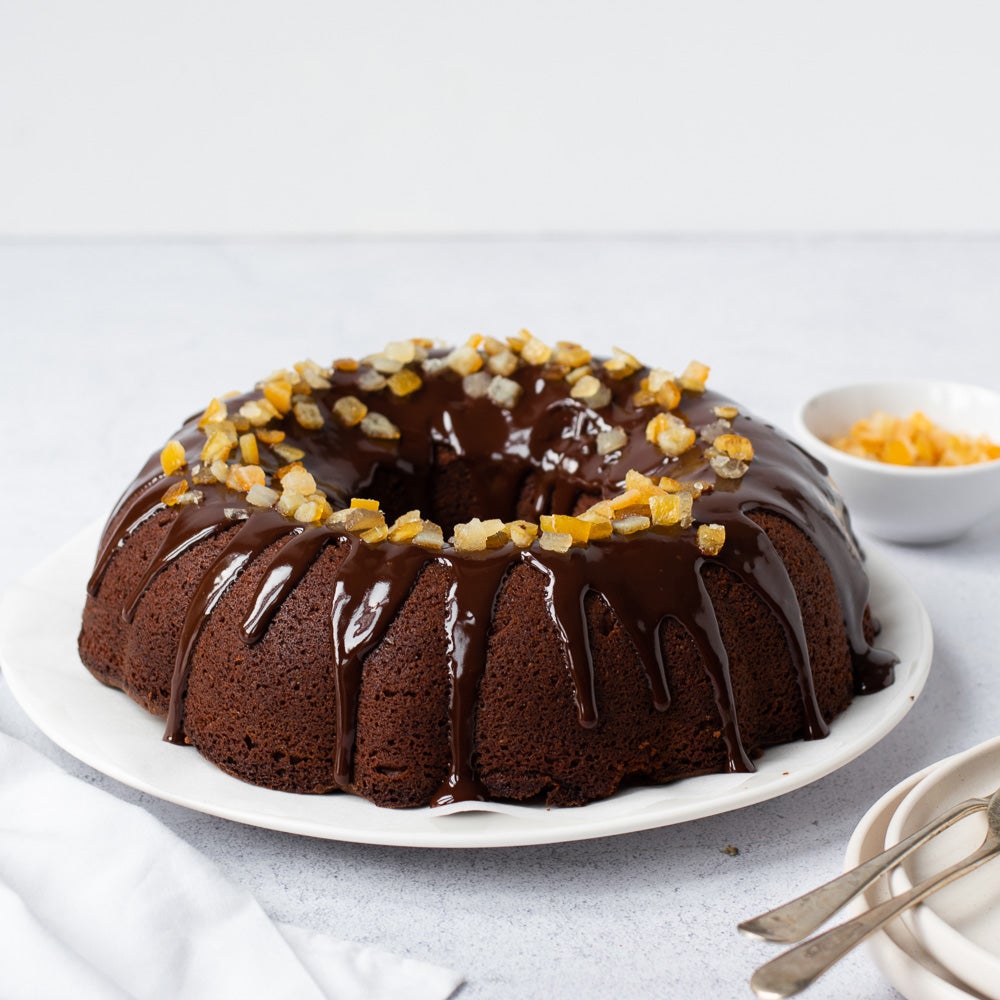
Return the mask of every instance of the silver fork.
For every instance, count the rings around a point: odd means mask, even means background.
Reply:
[[[987,809],[990,798],[971,798],[957,804],[897,844],[847,872],[791,901],[739,924],[738,930],[750,937],[778,943],[794,943],[802,940],[818,928],[852,899],[866,889],[881,875],[891,870],[918,848],[938,834],[972,813]]]
[[[1000,854],[1000,788],[987,801],[986,809],[988,830],[982,846],[962,860],[900,895],[887,900],[858,917],[797,945],[759,968],[751,978],[750,985],[756,995],[764,1000],[783,1000],[804,990],[851,949],[906,909],[918,903],[934,892]]]

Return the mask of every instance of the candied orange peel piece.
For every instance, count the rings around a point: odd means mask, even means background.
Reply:
[[[456,348],[446,357],[447,366],[460,375],[464,376],[472,374],[480,370],[484,363],[483,358],[475,348],[467,345]]]
[[[243,465],[235,464],[229,467],[225,485],[230,489],[246,492],[254,485],[266,486],[266,477],[263,469],[257,465]]]
[[[386,525],[384,513],[376,508],[353,506],[346,509],[333,511],[326,520],[327,525],[333,527],[340,527],[351,532],[362,532]]]
[[[277,491],[269,487],[258,484],[253,484],[247,492],[246,499],[252,506],[263,507],[272,507],[278,502],[280,495]]]
[[[507,522],[506,526],[512,542],[518,548],[528,548],[538,536],[539,530],[539,526],[533,522],[521,519]]]
[[[290,490],[306,496],[316,492],[317,486],[314,477],[299,463],[295,463],[285,470],[279,470],[278,475],[284,491]]]
[[[590,361],[592,356],[589,350],[576,343],[567,341],[558,341],[555,346],[554,357],[557,362],[575,368],[585,365]]]
[[[582,545],[587,543],[591,537],[592,524],[584,519],[569,515],[543,515],[540,519],[540,526],[543,533],[550,533],[567,534],[571,536],[574,545]]]
[[[216,461],[226,461],[236,442],[232,440],[224,431],[213,431],[206,441],[200,454],[200,458],[203,463],[210,465]]]
[[[333,404],[332,411],[337,418],[345,427],[353,427],[360,423],[368,413],[368,406],[351,394],[340,398]]]
[[[509,530],[506,524],[499,519],[489,519],[484,521],[478,518],[472,518],[469,522],[455,524],[452,542],[457,551],[479,551],[500,548],[507,544],[510,538]]]
[[[171,485],[165,492],[161,498],[161,502],[167,506],[173,506],[179,502],[180,497],[188,491],[189,485],[188,481],[185,479]]]
[[[627,535],[648,529],[651,524],[650,517],[640,514],[635,514],[617,519],[613,522],[613,529],[615,533]]]
[[[297,422],[305,429],[317,430],[323,427],[324,421],[322,414],[315,402],[308,400],[300,400],[292,403],[292,411]]]
[[[617,380],[623,379],[639,371],[643,366],[633,355],[617,347],[612,347],[612,357],[603,362],[603,367],[610,377]]]
[[[182,468],[187,464],[185,450],[180,441],[172,438],[162,450],[160,457],[161,466],[165,475],[170,475]]]
[[[666,410],[672,410],[678,406],[681,400],[681,390],[673,373],[660,369],[653,369],[647,378],[641,384],[646,390],[654,395],[657,404]]]
[[[529,365],[537,365],[544,364],[550,360],[553,354],[552,348],[526,331],[521,332],[527,336],[520,349],[521,358]]]
[[[605,456],[620,450],[628,443],[628,436],[624,429],[619,426],[615,426],[608,430],[599,432],[596,437],[596,450],[598,455]]]
[[[262,427],[281,415],[277,408],[265,397],[257,400],[249,400],[240,407],[239,414],[248,421],[252,427]]]
[[[700,393],[705,391],[706,383],[710,373],[710,367],[698,361],[692,360],[686,367],[683,373],[678,377],[677,381],[681,388],[690,392]]]
[[[213,398],[205,410],[198,423],[198,427],[203,430],[210,424],[226,419],[228,415],[226,404],[218,398]]]
[[[573,546],[573,537],[570,533],[548,532],[543,532],[539,540],[539,544],[542,549],[555,552],[562,553],[568,552]]]
[[[388,526],[384,523],[375,525],[375,526],[361,533],[361,539],[369,544],[378,544],[383,541],[387,540],[389,532]]]
[[[697,544],[702,554],[714,556],[720,552],[725,542],[725,530],[724,526],[712,523],[699,525],[697,531]]]
[[[668,526],[681,523],[683,515],[683,504],[684,494],[673,493],[650,497],[649,506],[652,523],[661,526]]]
[[[272,449],[276,455],[286,462],[295,462],[305,457],[305,452],[301,449],[283,442],[272,444]]]
[[[740,461],[748,462],[753,459],[754,453],[753,446],[749,439],[740,435],[732,434],[721,434],[714,439],[712,446],[716,451],[730,458]]]
[[[387,386],[392,394],[399,397],[404,397],[411,394],[422,386],[422,381],[416,373],[409,369],[404,369],[391,375],[387,380]]]
[[[370,410],[360,422],[361,431],[367,436],[374,439],[389,440],[399,439],[401,435],[400,429],[382,414]]]
[[[292,384],[284,378],[263,383],[262,390],[266,399],[282,414],[287,414],[291,408]]]
[[[255,432],[259,440],[264,443],[271,445],[280,443],[284,441],[286,436],[286,432],[282,430],[262,428],[258,428]]]
[[[240,436],[238,441],[243,462],[247,465],[259,465],[260,459],[257,438],[254,433],[248,432]]]
[[[670,457],[679,457],[695,444],[697,434],[681,420],[669,412],[660,412],[648,422],[646,428],[646,436],[648,440],[656,444],[664,454]]]

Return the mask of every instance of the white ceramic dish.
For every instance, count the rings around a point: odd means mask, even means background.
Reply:
[[[99,685],[79,662],[76,643],[85,586],[100,528],[94,525],[5,594],[0,610],[0,656],[9,686],[24,710],[51,739],[85,763],[135,788],[193,809],[253,825],[331,839],[402,846],[447,847],[513,846],[585,839],[642,830],[708,816],[756,803],[792,791],[841,767],[878,742],[906,715],[923,687],[931,662],[932,636],[925,610],[903,579],[877,554],[871,556],[872,608],[884,627],[879,640],[900,657],[895,685],[879,693],[859,698],[832,726],[828,738],[768,749],[751,775],[710,775],[655,788],[632,789],[578,809],[548,809],[541,805],[488,804],[489,808],[452,816],[436,809],[388,810],[351,795],[311,796],[277,792],[249,785],[222,773],[193,750],[161,742],[163,722],[147,713],[122,694]]]
[[[938,468],[901,467],[855,457],[831,447],[827,441],[848,431],[854,422],[879,410],[904,418],[919,409],[947,430],[1000,441],[1000,394],[981,387],[949,382],[912,380],[864,383],[828,390],[808,400],[794,417],[794,432],[800,443],[826,465],[845,498],[853,521],[860,528],[885,540],[908,543],[933,543],[954,539],[1000,508],[1000,460],[960,467]]]
[[[924,903],[908,912],[905,918],[913,934],[938,961],[957,972],[967,983],[993,1000],[1000,1000],[1000,863],[995,860],[929,897]],[[985,743],[938,766],[909,793],[894,814],[887,833],[889,842],[897,842],[916,830],[950,806],[965,799],[991,794],[1000,784],[1000,737]],[[984,813],[978,813],[951,827],[909,858],[893,872],[890,884],[894,894],[900,894],[975,850],[982,842],[988,829]]]
[[[908,1000],[985,1000],[966,987],[922,948],[903,923],[897,920],[867,941],[867,949],[884,978]],[[849,843],[845,858],[845,871],[852,868],[881,852],[887,845],[887,830],[895,810],[912,788],[934,769],[929,768],[906,779],[888,792],[873,805],[859,823]],[[847,910],[847,915],[852,916],[877,905],[889,897],[888,882],[884,878],[877,881]]]

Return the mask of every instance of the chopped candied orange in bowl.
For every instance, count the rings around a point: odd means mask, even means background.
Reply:
[[[796,435],[804,447],[824,465],[844,497],[854,527],[884,540],[912,544],[932,544],[954,539],[1000,513],[1000,405],[1000,392],[984,387],[936,379],[901,379],[847,384],[825,390],[804,401],[793,417]]]
[[[953,432],[934,423],[926,414],[918,410],[903,418],[879,411],[855,422],[846,434],[832,439],[829,443],[835,448],[853,456],[899,466],[940,467],[968,465],[1000,459],[1000,445],[983,434],[977,437]]]

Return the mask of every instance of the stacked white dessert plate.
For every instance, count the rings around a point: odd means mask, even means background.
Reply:
[[[1000,1000],[1000,864],[995,859],[912,908],[870,940],[869,948],[883,975],[909,1000]],[[1000,784],[1000,736],[938,763],[905,780],[883,796],[861,820],[848,846],[845,867],[850,869],[898,842],[953,805],[968,798],[989,796]],[[988,829],[984,812],[980,811],[958,822],[912,854],[887,878],[879,879],[853,906],[854,914],[871,907],[892,895],[899,895],[980,847]]]

